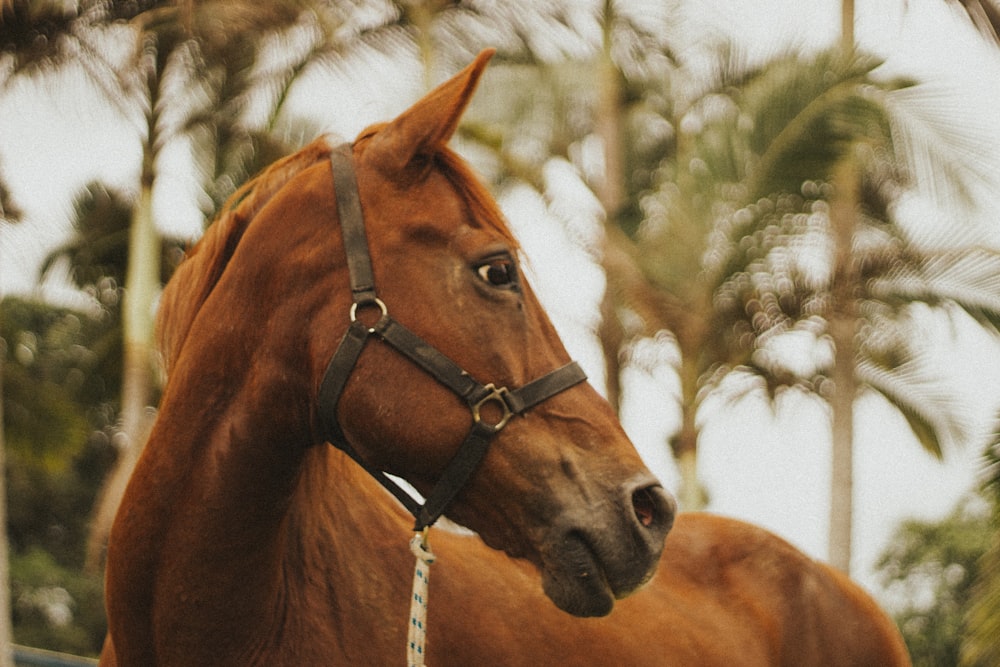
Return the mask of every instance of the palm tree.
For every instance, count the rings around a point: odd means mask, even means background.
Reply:
[[[0,82],[0,94],[17,75],[42,71],[72,59],[65,44],[70,41],[82,51],[94,55],[91,42],[76,35],[74,28],[79,18],[76,11],[55,3],[33,3],[27,0],[11,0],[0,3],[0,62],[6,75]],[[4,592],[0,615],[0,667],[13,667],[12,637],[10,623],[8,549],[6,509],[6,484],[0,484],[1,530],[0,553],[0,585]],[[0,217],[6,222],[18,221],[21,215],[5,184],[0,180]],[[2,368],[7,343],[0,338],[0,383],[3,375]],[[0,462],[4,460],[3,419],[0,413]],[[105,78],[99,77],[95,80],[103,85]],[[94,62],[90,57],[82,61],[87,64]],[[0,412],[4,401],[0,400]],[[0,471],[5,470],[5,465],[0,467]]]
[[[195,144],[193,159],[200,161],[207,178],[202,187],[209,200],[204,213],[210,217],[245,178],[290,149],[270,134],[291,86],[312,54],[308,49],[283,69],[260,72],[257,66],[264,34],[278,34],[297,20],[304,4],[293,0],[262,7],[229,0],[155,7],[136,15],[129,23],[135,40],[131,59],[117,80],[138,111],[137,124],[143,154],[138,197],[132,206],[122,309],[124,361],[121,415],[123,432],[127,441],[98,501],[88,561],[95,570],[101,561],[101,551],[120,499],[152,422],[148,406],[152,404],[154,358],[153,303],[165,277],[161,275],[161,241],[154,219],[153,201],[160,151],[171,141],[189,139]],[[265,123],[252,127],[241,110],[262,87],[272,93]]]
[[[737,101],[744,124],[749,127],[750,167],[742,180],[746,202],[768,201],[741,208],[723,220],[735,228],[748,252],[729,252],[716,274],[717,327],[731,327],[750,316],[747,345],[741,346],[746,357],[732,361],[779,384],[790,382],[828,392],[833,414],[834,441],[851,448],[853,400],[861,388],[877,391],[903,413],[923,447],[940,456],[943,444],[961,439],[960,415],[947,396],[941,395],[926,364],[927,351],[914,343],[911,332],[920,325],[912,304],[921,303],[949,312],[963,311],[990,328],[1000,321],[1000,285],[993,277],[1000,268],[1000,254],[975,244],[947,247],[926,240],[901,218],[898,205],[912,185],[904,174],[917,172],[910,149],[932,157],[950,205],[957,206],[969,195],[961,176],[976,180],[970,165],[985,164],[984,156],[958,152],[951,129],[925,123],[907,106],[918,99],[919,90],[908,81],[885,82],[873,78],[874,60],[833,50],[806,66],[793,63],[776,66],[741,87]],[[774,344],[785,332],[806,331],[832,348],[829,365],[812,369],[815,379],[805,379],[784,366]],[[839,532],[831,534],[832,561],[846,571],[850,555],[850,458],[835,460],[835,485],[840,475],[842,497],[834,497],[833,518],[844,518]],[[822,271],[788,257],[788,245],[812,237],[829,248]],[[819,225],[823,235],[815,237],[809,225]],[[755,277],[762,268],[769,278]]]

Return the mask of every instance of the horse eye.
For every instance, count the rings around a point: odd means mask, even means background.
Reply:
[[[517,284],[517,270],[515,265],[511,259],[507,258],[494,258],[476,268],[477,273],[482,280],[495,287],[515,287]]]

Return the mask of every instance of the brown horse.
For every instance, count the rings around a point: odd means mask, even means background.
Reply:
[[[517,248],[494,203],[460,160],[445,147],[490,56],[486,53],[389,124],[368,129],[345,151],[319,141],[275,165],[242,189],[178,270],[161,300],[160,342],[170,377],[154,429],[130,483],[111,534],[107,575],[108,634],[102,666],[385,665],[403,664],[413,561],[407,542],[415,516],[420,527],[442,512],[479,533],[476,537],[436,529],[427,650],[430,665],[901,665],[908,660],[893,626],[857,587],[767,533],[739,523],[695,515],[681,517],[656,570],[675,505],[643,466],[608,405],[584,382],[517,268]],[[382,471],[405,477],[429,500],[395,502],[375,480],[398,492]],[[624,600],[655,572],[654,582]]]

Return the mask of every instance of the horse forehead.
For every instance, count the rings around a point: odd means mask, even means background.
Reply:
[[[450,227],[465,220],[469,213],[468,206],[459,191],[445,175],[434,169],[411,179],[391,179],[381,175],[373,179],[359,179],[362,200],[367,214],[390,217],[393,224],[402,225],[412,221],[419,224],[435,223]]]

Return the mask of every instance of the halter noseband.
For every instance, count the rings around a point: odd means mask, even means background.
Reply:
[[[478,382],[447,357],[390,316],[384,302],[377,297],[350,144],[341,144],[330,153],[338,212],[349,273],[353,300],[350,312],[350,325],[328,365],[318,393],[318,411],[324,438],[351,457],[398,499],[415,518],[414,530],[420,531],[434,523],[463,486],[485,456],[490,440],[516,415],[520,415],[541,402],[585,380],[587,376],[576,362],[572,362],[514,390]],[[422,505],[383,472],[366,462],[349,443],[337,419],[337,403],[368,340],[373,336],[394,348],[464,400],[472,413],[472,428]],[[377,308],[380,316],[373,326],[366,325],[358,319],[358,310]],[[500,410],[500,418],[492,422],[483,419],[483,407],[489,404]]]

